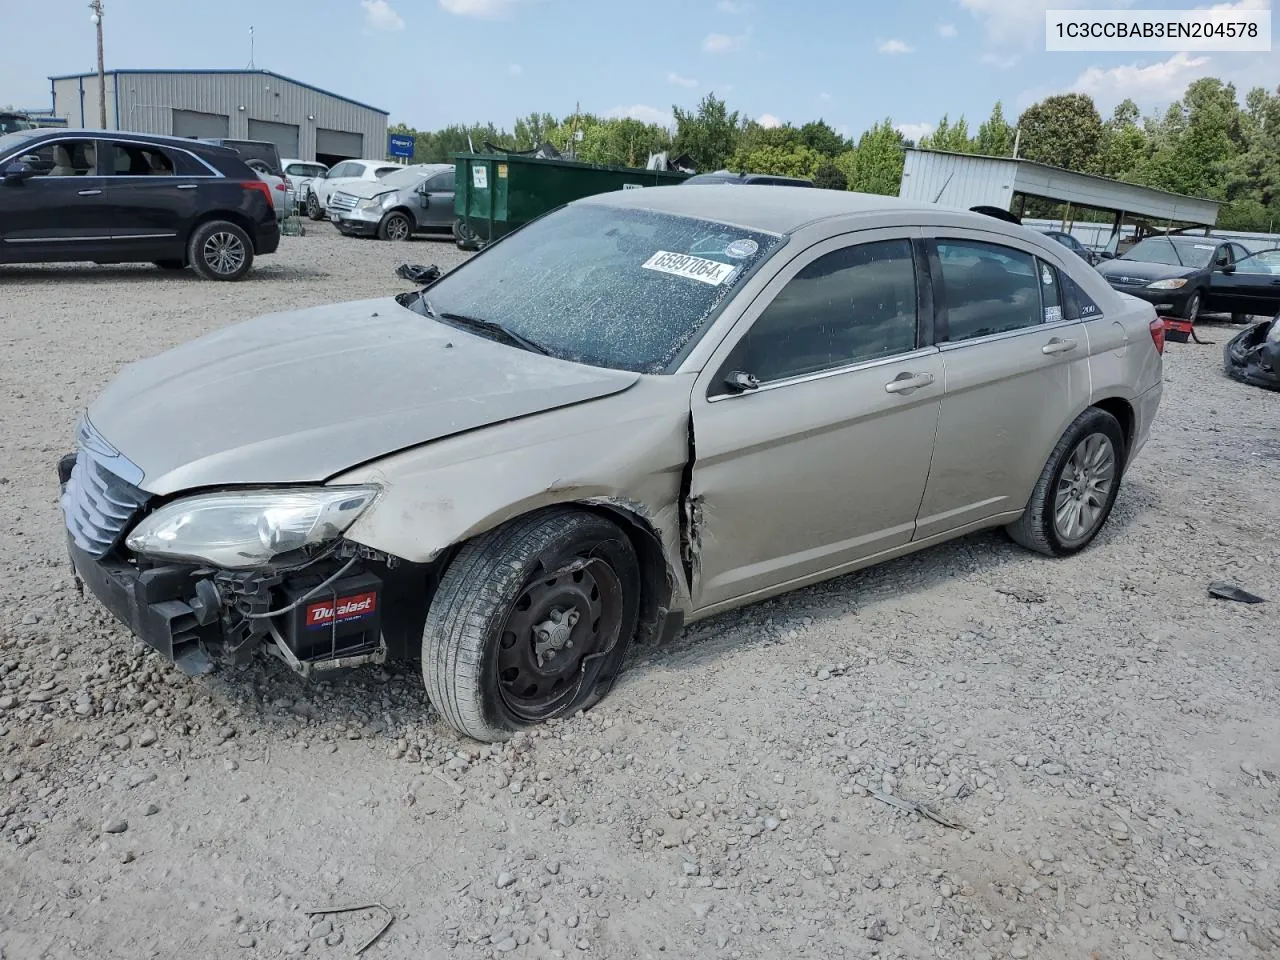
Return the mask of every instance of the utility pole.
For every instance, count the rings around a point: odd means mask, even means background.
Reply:
[[[97,64],[99,91],[100,125],[103,130],[107,129],[107,121],[103,43],[103,29],[102,25],[103,13],[103,5],[102,0],[91,0],[89,7],[91,11],[91,22],[96,26],[97,42]]]

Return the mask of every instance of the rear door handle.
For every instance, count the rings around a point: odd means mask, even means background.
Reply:
[[[936,378],[930,373],[918,374],[904,372],[885,385],[885,392],[892,394],[904,394],[932,384]]]
[[[177,184],[177,189],[183,190],[187,190],[196,189],[198,185],[194,184]]]
[[[1066,353],[1074,350],[1077,345],[1076,341],[1071,339],[1065,339],[1054,337],[1042,347],[1042,353],[1046,355],[1053,355]]]
[[[87,189],[78,191],[78,195],[87,197],[100,195],[103,191],[100,189]]]

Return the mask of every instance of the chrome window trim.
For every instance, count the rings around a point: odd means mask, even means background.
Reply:
[[[762,383],[754,389],[735,393],[710,395],[706,397],[706,402],[710,403],[750,396],[776,389],[825,379],[846,374],[935,355],[940,352],[938,346],[928,346],[899,354],[867,360],[859,361],[806,374]]]
[[[1048,323],[1041,323],[993,334],[956,341],[947,341],[937,344],[939,350],[945,353],[970,346],[1002,341],[1044,330],[1054,330],[1081,324],[1083,319],[1073,320],[1065,319]],[[1096,318],[1100,318],[1103,314],[1098,314]]]
[[[172,179],[226,179],[225,175],[198,155],[183,147],[123,136],[89,135],[79,135],[68,134],[53,136],[39,141],[33,148],[37,149],[46,145],[71,142],[76,143],[89,141],[99,145],[110,143],[125,143],[137,146],[157,148],[183,154],[197,161],[210,174],[179,175],[175,173]],[[52,177],[46,174],[32,179],[37,180],[64,179],[81,179],[92,176],[113,179],[161,179],[156,175],[101,174],[96,172],[79,174],[69,177],[62,176]],[[16,148],[18,153],[31,149],[31,141]],[[97,153],[95,146],[95,161]]]

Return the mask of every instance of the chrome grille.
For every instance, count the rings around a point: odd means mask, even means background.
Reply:
[[[329,208],[345,212],[353,210],[359,201],[359,198],[343,192],[337,192],[331,198],[329,202]]]
[[[140,508],[149,499],[149,494],[106,467],[104,460],[128,468],[137,469],[102,441],[90,427],[82,425],[79,448],[71,475],[63,491],[60,501],[68,531],[78,547],[97,559],[105,556],[116,544]]]

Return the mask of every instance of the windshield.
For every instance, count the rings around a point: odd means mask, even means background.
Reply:
[[[0,156],[2,156],[10,150],[19,146],[35,138],[29,133],[19,131],[5,134],[0,137]]]
[[[418,168],[409,167],[388,174],[379,178],[379,183],[389,189],[399,189],[407,187],[413,187],[437,171],[433,169],[425,170]]]
[[[593,204],[564,207],[515,232],[437,282],[428,292],[432,309],[441,314],[455,314],[487,320],[539,345],[553,356],[597,366],[647,373],[662,373],[698,335],[747,274],[785,242],[782,237],[701,220]],[[426,310],[419,297],[413,308]]]
[[[286,171],[290,176],[301,177],[323,177],[327,171],[327,168],[318,164],[302,164],[290,164]]]
[[[1210,243],[1198,243],[1189,239],[1175,240],[1164,237],[1152,237],[1139,242],[1118,259],[1169,265],[1203,268],[1208,266],[1217,245]]]

